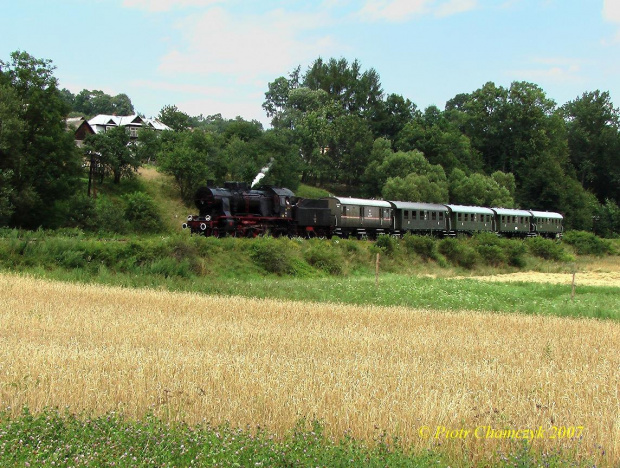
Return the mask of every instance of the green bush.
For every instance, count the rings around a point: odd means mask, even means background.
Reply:
[[[578,255],[590,255],[601,256],[613,253],[613,248],[612,243],[604,239],[598,237],[592,233],[583,231],[567,231],[563,237],[563,241],[568,244],[573,246]]]
[[[390,255],[394,253],[398,246],[398,242],[393,236],[385,234],[380,234],[375,242],[375,246],[379,248],[381,251],[387,255]]]
[[[435,239],[429,236],[419,236],[408,233],[403,237],[403,241],[405,248],[408,252],[415,253],[421,257],[426,261],[433,259],[437,260],[437,249]]]
[[[506,255],[503,249],[498,245],[489,245],[483,244],[476,246],[476,250],[485,264],[498,267],[507,263]]]
[[[344,258],[341,251],[332,244],[327,242],[320,241],[316,242],[313,242],[309,249],[304,252],[304,257],[307,263],[314,267],[332,275],[342,275],[344,270]]]
[[[538,237],[532,237],[527,239],[526,242],[528,249],[532,255],[543,258],[547,260],[561,261],[565,261],[568,259],[565,251],[561,244],[553,240],[537,236]]]
[[[518,240],[511,240],[506,242],[505,251],[507,255],[509,265],[520,268],[524,267],[526,265],[525,256],[527,250],[525,245],[522,241]]]
[[[125,217],[125,209],[123,205],[120,201],[115,201],[103,195],[97,198],[95,208],[97,220],[97,229],[102,232],[110,232],[124,234],[129,231],[129,224]]]
[[[268,272],[280,275],[294,272],[290,251],[286,247],[287,239],[275,239],[267,237],[265,238],[258,238],[253,240],[250,247],[250,256],[256,265]]]
[[[445,238],[439,242],[438,250],[443,255],[452,263],[467,269],[472,269],[479,262],[479,256],[475,249],[468,245],[454,238]]]
[[[131,225],[134,231],[139,232],[160,232],[162,229],[162,222],[158,211],[155,204],[150,196],[142,192],[136,192],[122,196],[126,203],[125,212],[125,217]]]

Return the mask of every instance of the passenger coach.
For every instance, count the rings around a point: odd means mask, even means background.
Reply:
[[[495,215],[496,232],[507,237],[526,237],[530,234],[532,215],[532,213],[528,211],[515,209],[495,208],[491,208]]]
[[[394,212],[394,235],[402,235],[407,232],[415,232],[423,234],[430,234],[442,236],[446,234],[448,230],[447,226],[449,209],[444,205],[425,203],[410,202],[390,201]]]
[[[355,236],[361,238],[366,236],[371,237],[375,237],[380,234],[390,232],[392,228],[392,206],[389,202],[380,200],[369,200],[353,198],[337,197],[326,197],[329,207],[335,219],[335,223],[334,234],[343,237]]]
[[[494,225],[494,213],[491,209],[483,207],[455,205],[445,205],[449,211],[448,235],[454,236],[458,233],[472,234],[478,232],[493,232],[495,228]]]

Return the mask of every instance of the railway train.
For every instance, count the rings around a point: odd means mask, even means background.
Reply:
[[[237,182],[226,182],[223,187],[202,186],[195,195],[195,204],[200,213],[188,216],[183,228],[189,229],[191,233],[217,237],[229,236],[244,237],[255,237],[260,235],[313,237],[374,238],[382,234],[401,236],[407,233],[432,235],[444,237],[481,232],[492,232],[504,237],[521,237],[542,236],[552,238],[561,238],[563,231],[563,217],[560,213],[541,211],[456,205],[366,199],[330,196],[318,199],[297,198],[290,189],[267,186],[252,188],[246,184]]]

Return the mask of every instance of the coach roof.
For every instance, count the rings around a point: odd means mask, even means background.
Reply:
[[[534,217],[541,218],[563,219],[563,216],[559,213],[551,212],[531,211],[531,212]]]
[[[437,211],[448,212],[448,209],[445,205],[428,203],[413,202],[390,201],[391,204],[397,209],[413,210],[432,211]]]
[[[524,210],[513,209],[499,208],[491,208],[495,213],[499,215],[510,216],[521,216],[532,217],[532,213],[528,211]]]
[[[491,209],[483,207],[474,206],[452,205],[446,205],[452,212],[459,213],[469,213],[484,214],[488,214],[492,215],[495,213]]]
[[[375,207],[388,208],[392,208],[392,206],[389,202],[381,200],[371,200],[354,198],[342,197],[325,197],[328,199],[330,198],[335,200],[342,205],[368,206]]]

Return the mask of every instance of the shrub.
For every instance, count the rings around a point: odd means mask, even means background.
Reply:
[[[407,233],[403,238],[403,242],[407,251],[416,253],[426,261],[430,259],[437,259],[437,249],[435,239],[431,237],[414,235]]]
[[[255,239],[250,246],[250,256],[256,265],[262,268],[269,273],[274,273],[280,275],[293,272],[293,268],[290,254],[286,247],[285,240],[279,241],[272,238],[264,238],[260,239]]]
[[[508,262],[504,250],[500,246],[496,245],[489,245],[483,244],[477,246],[476,250],[485,264],[493,266],[500,266]]]
[[[136,192],[123,196],[126,202],[125,217],[129,222],[134,230],[138,232],[159,232],[162,228],[162,222],[155,204],[150,196],[142,192]]]
[[[602,239],[591,233],[583,231],[569,231],[563,236],[563,241],[574,247],[578,255],[592,255],[601,256],[613,253],[613,247],[610,241]]]
[[[527,239],[526,243],[529,250],[533,255],[549,260],[562,261],[567,260],[567,256],[561,244],[553,240],[537,236]]]
[[[527,250],[525,244],[521,241],[513,240],[515,241],[507,241],[506,244],[505,249],[508,259],[509,265],[520,268],[524,267],[526,263],[525,258],[525,254]]]
[[[343,274],[344,259],[341,251],[329,243],[325,242],[315,242],[309,249],[305,251],[304,256],[305,260],[311,265],[316,268],[326,272],[332,275],[339,275]]]
[[[441,241],[438,248],[439,252],[445,256],[452,263],[467,269],[471,269],[475,266],[479,259],[477,252],[473,248],[458,240],[453,238],[446,238]]]
[[[391,255],[396,250],[398,243],[394,237],[386,234],[380,234],[375,242],[375,246],[379,248],[384,254]]]
[[[129,232],[129,224],[125,217],[125,210],[121,202],[112,200],[105,196],[99,196],[96,201],[95,210],[97,218],[97,227],[99,231],[106,232],[112,232],[122,234]]]

